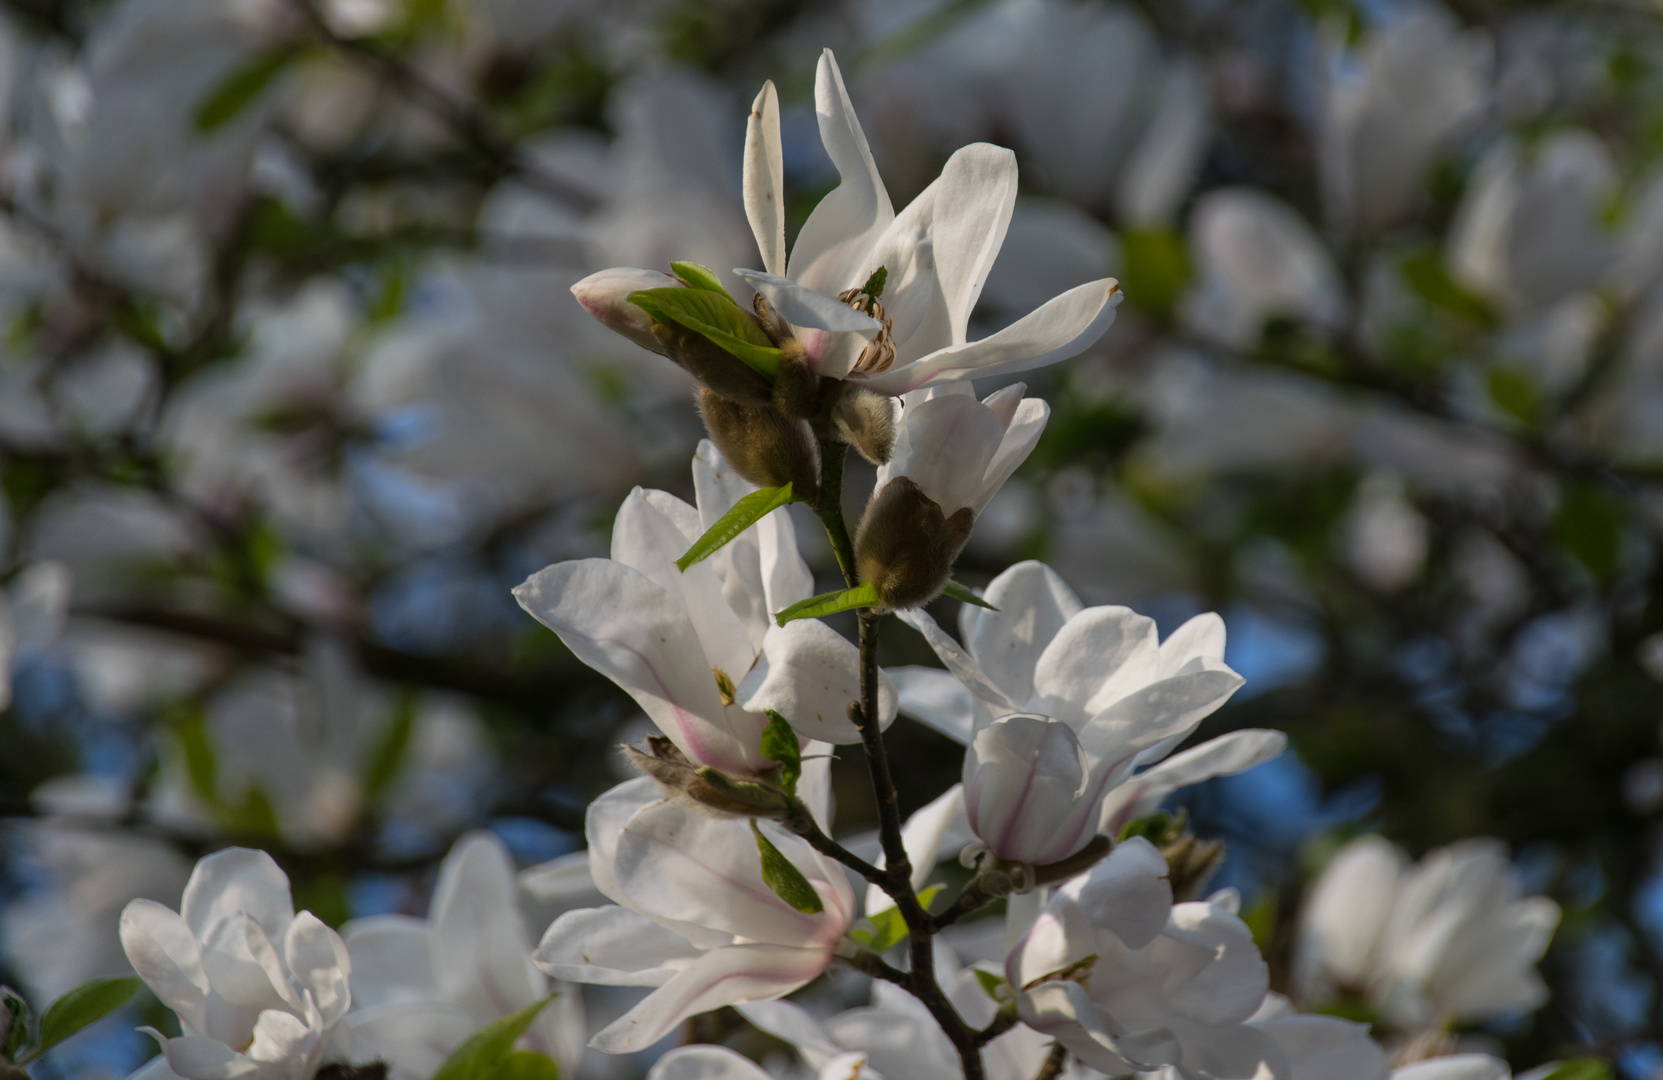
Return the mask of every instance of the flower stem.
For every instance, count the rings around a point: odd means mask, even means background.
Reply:
[[[814,510],[825,528],[846,586],[851,588],[857,585],[853,546],[842,511],[842,492],[844,469],[848,448],[843,444],[821,436],[818,441],[820,461],[820,491]]]

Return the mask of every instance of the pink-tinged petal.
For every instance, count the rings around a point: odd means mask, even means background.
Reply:
[[[513,591],[522,607],[554,631],[582,662],[606,675],[626,691],[691,760],[744,775],[763,765],[759,747],[761,727],[751,715],[724,706],[695,628],[677,599],[642,573],[606,558],[559,563],[535,574]]]
[[[1139,949],[1149,944],[1166,926],[1172,907],[1172,894],[1167,863],[1159,850],[1143,837],[1133,837],[1117,845],[1108,857],[1094,866],[1087,876],[1076,879],[1058,892],[1074,902],[1096,930],[1112,933],[1128,948]]]
[[[436,993],[431,950],[430,927],[426,920],[403,915],[380,915],[353,920],[343,928],[342,936],[351,964],[350,986],[353,1004],[362,1010],[434,997]]]
[[[513,866],[505,846],[493,833],[473,832],[459,840],[443,862],[430,913],[436,980],[441,998],[458,1003],[481,1025],[524,1008],[547,994],[546,978],[532,966],[527,954],[528,936],[520,911]]]
[[[855,645],[820,620],[804,619],[771,628],[764,639],[763,652],[737,689],[737,699],[744,708],[756,712],[772,709],[784,717],[801,737],[836,744],[860,743],[861,734],[848,717],[848,706],[860,700],[859,653]],[[886,675],[879,671],[879,726],[885,728],[894,720],[898,704],[895,688]]]
[[[1105,800],[1099,831],[1116,836],[1125,824],[1154,812],[1171,792],[1215,777],[1236,775],[1280,755],[1286,746],[1287,736],[1278,730],[1244,729],[1223,735],[1196,746],[1129,778]]]
[[[1050,407],[1044,400],[1029,398],[1021,401],[1016,407],[1007,427],[1006,433],[985,472],[981,491],[972,505],[978,515],[1032,452],[1044,431],[1050,414]]]
[[[792,861],[821,895],[826,910],[813,915],[792,908],[763,881],[757,846],[749,821],[707,816],[678,801],[650,804],[631,818],[618,840],[614,865],[618,886],[629,906],[664,926],[671,920],[691,923],[751,940],[801,946],[834,943],[852,919],[853,898],[845,875],[801,840],[768,823],[762,826],[781,853]]]
[[[948,346],[910,363],[859,380],[874,390],[897,396],[928,384],[1005,375],[1036,368],[1074,356],[1093,345],[1114,321],[1114,310],[1122,297],[1116,280],[1105,279],[1070,289],[1008,327],[980,341]]]
[[[532,957],[539,968],[555,978],[573,982],[631,986],[661,986],[704,953],[685,938],[624,907],[611,905],[565,912],[548,928]]]
[[[151,900],[139,899],[128,903],[121,914],[119,929],[123,949],[134,970],[163,1003],[177,1014],[185,1030],[200,1032],[206,1028],[205,1005],[211,984],[203,967],[199,944],[181,915]]]
[[[162,1044],[163,1052],[170,1068],[179,1076],[189,1080],[240,1080],[257,1075],[258,1066],[254,1061],[234,1051],[223,1043],[201,1036],[187,1035],[180,1038],[162,1039],[160,1035],[153,1032]]]
[[[827,48],[819,61],[815,90],[816,112],[823,144],[841,179],[840,185],[821,200],[802,227],[790,258],[787,276],[806,287],[832,296],[863,283],[850,280],[859,270],[874,243],[895,215],[832,53]]]
[[[696,1045],[678,1048],[667,1053],[657,1061],[647,1075],[647,1080],[770,1080],[769,1075],[753,1062],[737,1053],[724,1047],[711,1045]]]
[[[325,1025],[336,1023],[351,1005],[350,983],[351,960],[345,944],[339,935],[310,912],[303,911],[292,921],[284,943],[285,961],[290,972],[303,991],[311,994]]]
[[[1088,790],[1089,765],[1071,727],[1060,721],[1038,716],[1016,715],[1002,718],[976,732],[963,763],[965,807],[971,827],[998,857],[1015,862],[1050,863],[1072,854],[1092,837],[1097,815],[1097,801]]]
[[[758,943],[729,946],[709,951],[596,1036],[589,1046],[606,1053],[628,1053],[651,1047],[688,1017],[732,1004],[780,997],[811,981],[828,967],[833,956],[829,948],[817,949]]]
[[[288,879],[268,853],[259,850],[233,847],[216,852],[198,862],[184,890],[180,912],[195,935],[201,939],[213,924],[238,911],[244,911],[272,937],[281,937],[294,915]]]
[[[983,596],[997,611],[964,605],[961,610],[961,637],[990,679],[1004,689],[1011,700],[1026,703],[1034,694],[1034,670],[1045,648],[1068,621],[1082,610],[1079,599],[1055,571],[1038,561],[1025,561],[1010,567],[990,582]]]
[[[946,668],[977,697],[999,712],[1013,712],[1021,708],[1021,703],[1014,701],[986,674],[972,657],[962,648],[921,608],[897,612],[898,617],[921,633]]]
[[[748,119],[743,168],[743,198],[746,214],[757,242],[764,268],[771,274],[784,274],[786,265],[785,218],[783,168],[778,94],[772,81],[767,81],[755,100]]]
[[[870,342],[882,329],[882,325],[871,317],[836,299],[776,275],[736,268],[734,272],[765,297],[780,315],[790,322],[807,351],[809,368],[819,375],[838,379],[846,377]]]
[[[1154,621],[1123,606],[1106,606],[1087,609],[1068,621],[1043,650],[1034,671],[1034,691],[1046,702],[1048,712],[1076,725],[1155,679],[1158,668],[1158,637]]]
[[[646,311],[627,299],[632,292],[661,288],[686,287],[679,279],[659,272],[635,268],[621,267],[600,271],[582,279],[571,287],[572,294],[589,314],[608,328],[635,343],[656,353],[664,354],[664,347],[653,335],[653,321]]]
[[[906,666],[887,670],[897,689],[900,711],[962,745],[968,745],[972,732],[974,701],[970,691],[957,679],[946,671],[918,666]]]

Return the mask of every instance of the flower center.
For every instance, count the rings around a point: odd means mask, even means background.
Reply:
[[[892,336],[893,321],[880,301],[862,288],[853,288],[840,293],[838,297],[840,301],[873,318],[881,324],[882,328],[869,344],[855,364],[853,373],[876,374],[888,370],[896,358],[896,350]]]

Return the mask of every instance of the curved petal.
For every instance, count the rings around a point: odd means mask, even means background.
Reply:
[[[1160,645],[1160,674],[1164,677],[1180,673],[1187,665],[1198,658],[1212,661],[1217,665],[1223,665],[1226,640],[1226,630],[1222,618],[1215,613],[1209,612],[1192,617],[1171,634]]]
[[[547,993],[546,981],[528,960],[528,935],[520,912],[513,866],[505,845],[492,833],[478,831],[464,836],[456,843],[442,864],[430,911],[435,975],[441,998],[457,1003],[480,1025],[531,1005]]]
[[[215,923],[202,943],[203,965],[216,995],[231,1003],[255,1010],[286,1007],[297,1010],[302,1007],[301,998],[292,985],[276,948],[261,926],[244,912],[238,911]]]
[[[180,913],[194,934],[201,939],[216,922],[238,911],[246,912],[270,937],[281,938],[293,916],[289,880],[270,855],[261,850],[232,847],[214,853],[197,862],[184,891]]]
[[[915,891],[927,882],[944,855],[943,847],[956,823],[961,832],[968,827],[962,784],[955,784],[944,793],[912,814],[903,827],[902,839],[912,870],[910,880]],[[870,885],[866,894],[865,913],[868,917],[879,911],[896,906],[894,900],[878,885]],[[878,861],[880,868],[886,864],[881,856]]]
[[[997,611],[966,605],[960,610],[963,642],[987,674],[1013,701],[1026,702],[1034,695],[1034,671],[1045,648],[1068,621],[1081,611],[1081,602],[1053,568],[1033,560],[1017,563],[992,579],[983,596]]]
[[[259,1065],[220,1042],[201,1036],[186,1035],[180,1038],[166,1039],[161,1045],[169,1066],[176,1074],[189,1080],[239,1080],[257,1075]]]
[[[1286,1057],[1297,1080],[1388,1080],[1390,1069],[1385,1053],[1368,1035],[1369,1026],[1328,1016],[1292,1015],[1250,1022],[1250,1026],[1257,1028],[1270,1037]]]
[[[1038,398],[1025,398],[1016,406],[1014,415],[1008,423],[1006,432],[985,471],[980,492],[971,507],[979,514],[1032,452],[1044,431],[1050,415],[1050,405]]]
[[[350,985],[354,1005],[361,1009],[370,1009],[433,997],[435,993],[429,924],[424,920],[402,915],[379,915],[353,920],[343,928],[342,937],[352,965]]]
[[[839,379],[847,377],[866,348],[883,328],[876,320],[837,299],[804,287],[783,277],[737,268],[733,271],[765,297],[793,327],[807,354],[808,366],[817,375]]]
[[[786,263],[784,186],[778,94],[771,80],[765,83],[754,102],[748,119],[743,168],[743,198],[746,214],[757,242],[764,268],[771,274],[784,274]]]
[[[1082,744],[1096,759],[1112,762],[1122,776],[1139,760],[1140,754],[1163,741],[1187,734],[1205,717],[1221,706],[1243,683],[1242,677],[1227,669],[1203,671],[1162,680],[1140,688],[1090,718],[1079,732]]]
[[[659,1041],[687,1017],[728,1005],[780,997],[807,983],[826,969],[831,959],[830,949],[809,949],[761,943],[729,946],[709,951],[599,1033],[589,1042],[592,1048],[607,1053],[627,1053],[645,1049]]]
[[[1393,1071],[1392,1080],[1508,1080],[1510,1073],[1508,1065],[1503,1061],[1487,1055],[1475,1054],[1463,1054],[1418,1063]]]
[[[1155,812],[1168,795],[1179,789],[1214,777],[1236,775],[1280,755],[1286,746],[1287,736],[1279,731],[1260,729],[1244,729],[1223,735],[1196,746],[1129,778],[1111,793],[1104,803],[1099,831],[1115,837],[1126,823]]]
[[[938,279],[950,321],[953,345],[964,343],[967,324],[1008,230],[1017,194],[1017,161],[1012,150],[985,143],[975,143],[960,148],[949,158],[936,185],[936,205],[930,228]]]
[[[647,1075],[647,1080],[770,1080],[769,1075],[753,1062],[726,1047],[711,1045],[695,1045],[677,1048],[659,1058]]]
[[[993,707],[995,711],[1013,712],[1022,708],[1021,703],[1012,700],[982,669],[973,657],[962,648],[922,609],[910,609],[897,612],[897,617],[919,631],[950,673],[977,697]]]
[[[162,1002],[176,1013],[186,1031],[203,1031],[206,1025],[205,1008],[210,986],[202,961],[199,944],[182,917],[159,903],[138,898],[127,904],[120,917],[119,932],[124,952],[135,971]]]
[[[790,1001],[770,1000],[738,1004],[735,1009],[750,1023],[764,1032],[793,1045],[812,1067],[820,1067],[840,1055],[843,1049],[833,1041],[819,1021],[804,1008]]]
[[[1114,310],[1121,298],[1118,281],[1103,279],[1067,291],[1006,328],[980,341],[948,346],[911,363],[874,375],[862,377],[859,381],[874,390],[897,396],[929,384],[1010,374],[1042,366],[1074,356],[1094,344],[1114,321]]]
[[[1058,893],[1076,903],[1095,929],[1112,933],[1128,948],[1140,949],[1152,942],[1166,926],[1172,907],[1172,893],[1169,877],[1170,872],[1164,856],[1145,838],[1134,837],[1117,845],[1109,856],[1094,866],[1088,875],[1071,882]]]
[[[254,1025],[253,1039],[246,1052],[249,1058],[258,1063],[286,1064],[291,1075],[299,1070],[293,1067],[301,1064],[314,1052],[322,1033],[321,1028],[311,1026],[299,1017],[285,1011],[274,1009],[263,1011]]]
[[[759,746],[761,725],[753,715],[723,706],[696,630],[679,602],[645,574],[608,559],[587,559],[557,564],[536,573],[513,591],[524,609],[553,630],[578,658],[622,687],[691,760],[736,773],[750,773],[762,765]]]
[[[879,473],[880,484],[897,475],[909,476],[949,517],[961,508],[974,506],[982,493],[983,480],[1006,435],[997,413],[971,396],[937,395],[904,411],[892,459]]]
[[[972,694],[960,681],[947,672],[938,669],[919,666],[906,666],[887,670],[897,689],[900,711],[962,745],[968,745],[972,732],[974,702]]]
[[[292,921],[284,941],[284,959],[289,971],[302,990],[311,994],[324,1024],[334,1024],[344,1015],[351,1003],[350,983],[351,965],[350,955],[341,937],[309,911],[303,911]]]
[[[1114,1077],[1138,1072],[1142,1063],[1133,1061],[1122,1055],[1107,1024],[1107,1017],[1091,1001],[1084,987],[1071,980],[1060,980],[1041,984],[1018,995],[1018,1011],[1023,1023],[1062,1042],[1085,1065]]]
[[[539,968],[558,979],[574,982],[627,986],[660,986],[704,953],[681,936],[619,905],[564,912],[547,930],[532,957]]]
[[[1065,624],[1041,654],[1033,675],[1035,692],[1046,704],[1048,712],[1075,726],[1155,679],[1158,668],[1158,637],[1154,621],[1123,606],[1104,606],[1087,609]]]
[[[1090,770],[1073,730],[1063,722],[1039,716],[1013,715],[999,719],[975,733],[964,761],[964,799],[970,826],[998,857],[1015,862],[1050,863],[1067,856],[1084,844],[1091,834],[1078,828],[1085,816],[1095,825],[1097,811],[1095,800],[1082,798]]]
[[[1334,856],[1307,895],[1300,923],[1295,967],[1296,981],[1303,997],[1318,997],[1333,984],[1360,985],[1367,983],[1385,948],[1381,936],[1409,866],[1403,851],[1384,838],[1372,835],[1353,840]]]
[[[769,708],[781,714],[802,737],[835,744],[860,743],[861,734],[848,717],[848,706],[860,700],[859,649],[821,620],[804,619],[771,628],[764,639],[763,652],[737,689],[737,698],[744,708],[758,713]],[[879,677],[880,727],[887,728],[897,713],[897,695],[893,684],[880,670]]]

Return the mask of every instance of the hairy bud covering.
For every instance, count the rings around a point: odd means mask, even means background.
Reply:
[[[909,477],[901,476],[889,479],[870,499],[856,535],[856,561],[861,582],[872,583],[886,609],[903,609],[923,606],[939,594],[949,579],[954,562],[970,536],[976,515],[968,506],[949,516]]]
[[[815,498],[818,492],[818,457],[811,431],[804,421],[785,417],[770,407],[741,404],[725,397],[707,386],[699,391],[698,404],[711,439],[739,475],[752,483],[765,487],[777,487],[791,482],[795,494],[806,499]]]
[[[823,394],[822,379],[810,370],[803,346],[792,338],[784,342],[781,348],[781,362],[773,386],[773,406],[786,416],[804,420],[817,416],[821,412]]]
[[[835,405],[832,414],[833,426],[839,440],[855,449],[861,456],[874,465],[881,465],[889,461],[893,453],[897,436],[894,399],[867,389],[845,384],[846,389]]]
[[[773,400],[773,387],[769,379],[737,357],[701,334],[676,324],[654,323],[653,331],[662,348],[662,352],[693,376],[706,388],[730,402],[753,406],[769,406]]]
[[[684,801],[703,812],[723,816],[780,818],[792,811],[795,802],[776,787],[749,780],[735,779],[712,767],[693,764],[665,738],[648,739],[651,754],[626,745],[622,748],[631,765],[654,780],[667,794]]]

